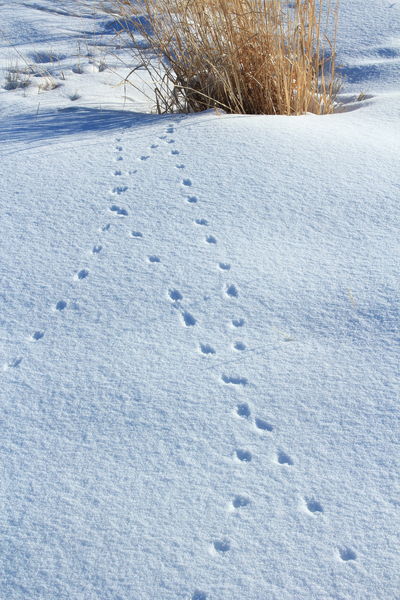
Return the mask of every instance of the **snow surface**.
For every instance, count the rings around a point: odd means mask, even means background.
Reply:
[[[28,88],[0,91],[1,258],[0,325],[1,423],[0,600],[391,600],[400,599],[398,344],[399,298],[400,2],[342,0],[338,48],[345,80],[342,111],[332,116],[249,117],[215,114],[154,116],[139,93],[117,85],[129,59],[126,47],[116,49],[111,15],[74,0],[0,1],[2,79],[21,58],[45,68],[60,85],[46,92],[39,86],[44,77],[32,77]]]

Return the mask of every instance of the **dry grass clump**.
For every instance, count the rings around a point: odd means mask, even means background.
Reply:
[[[9,68],[6,74],[5,79],[4,89],[10,91],[10,90],[23,89],[29,86],[31,82],[31,76],[29,70],[22,68],[17,65]]]
[[[142,65],[150,75],[158,112],[184,111],[194,112],[218,106],[229,113],[298,115],[310,112],[321,114],[333,112],[338,84],[335,74],[335,38],[337,7],[331,10],[328,0],[323,7],[324,0],[295,0],[291,3],[280,0],[143,0],[136,5],[125,0],[112,0],[118,11],[118,19],[124,32],[129,35]],[[329,41],[322,30],[329,27],[333,38]]]

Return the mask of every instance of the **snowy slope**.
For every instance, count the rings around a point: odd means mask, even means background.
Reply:
[[[0,3],[1,28],[24,55],[38,51],[58,53],[60,60],[50,66],[61,87],[38,94],[35,82],[25,89],[0,91],[1,217],[1,457],[3,474],[1,491],[0,598],[15,600],[329,600],[400,599],[399,557],[398,278],[399,119],[398,48],[400,5],[376,0],[366,12],[363,2],[343,2],[339,49],[348,74],[355,68],[361,80],[346,83],[343,112],[325,117],[245,117],[214,114],[157,116],[141,113],[145,101],[124,104],[123,89],[114,87],[122,70],[116,54],[103,57],[117,73],[95,70],[100,56],[78,56],[74,39],[112,44],[110,16],[97,16],[72,0]],[[3,38],[1,65],[9,65],[10,44]],[[361,90],[373,96],[362,102],[353,101]],[[84,73],[73,72],[78,57]],[[81,97],[73,102],[69,97],[76,89]]]

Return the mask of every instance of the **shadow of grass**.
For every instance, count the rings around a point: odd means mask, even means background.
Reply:
[[[97,133],[108,132],[123,128],[141,128],[151,126],[168,118],[170,121],[173,115],[164,116],[118,110],[103,109],[82,107],[69,108],[35,114],[25,114],[12,116],[0,121],[0,144],[2,145],[12,142],[24,142],[29,143],[48,140],[54,140],[77,134]]]

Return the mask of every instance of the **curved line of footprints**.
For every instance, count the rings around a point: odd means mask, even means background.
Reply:
[[[108,209],[110,214],[116,217],[127,217],[129,213],[127,208],[119,203],[110,203]],[[76,302],[71,302],[66,299],[60,299],[53,305],[53,312],[57,313],[61,313],[70,307],[76,305]],[[5,371],[18,368],[24,360],[24,356],[17,356],[4,363],[2,369]],[[80,282],[88,278],[90,274],[89,268],[80,268],[72,277],[72,281]],[[115,149],[115,161],[119,163],[124,160],[123,153],[123,147],[121,144],[122,137],[117,137]],[[128,185],[117,185],[111,188],[110,195],[120,197],[128,191]],[[27,339],[32,342],[37,342],[45,337],[45,331],[41,330],[36,330]],[[103,246],[98,240],[92,247],[89,253],[93,258],[97,256],[103,251]],[[108,221],[98,228],[99,234],[104,234],[110,231],[112,226]],[[160,262],[160,258],[151,254],[148,258],[148,262],[153,263]],[[143,234],[138,231],[131,231],[131,238],[142,238]],[[113,171],[114,177],[119,177],[123,175],[122,168],[118,168]],[[149,156],[141,156],[139,160],[144,161],[151,157]],[[152,144],[151,149],[157,149],[159,144]],[[89,252],[85,252],[85,257],[88,253]]]
[[[237,417],[245,421],[253,423],[256,430],[261,433],[272,433],[274,429],[273,425],[266,420],[257,416],[253,419],[251,409],[248,403],[241,402],[237,404],[235,412]],[[182,307],[183,294],[178,289],[170,289],[168,293],[169,298],[173,305],[180,313],[182,325],[186,327],[194,327],[197,323],[196,317]],[[193,193],[193,181],[185,176],[181,181],[181,189],[186,198],[186,202],[191,205],[201,206],[198,196]],[[231,541],[226,538],[213,539],[209,550],[216,556],[226,556],[231,549]],[[247,378],[229,373],[221,373],[220,379],[222,384],[238,388],[245,388],[249,383]],[[251,505],[252,501],[247,495],[237,494],[232,497],[228,504],[228,512],[237,512]],[[252,454],[247,448],[236,448],[233,452],[233,462],[244,465],[249,463],[254,459]],[[312,497],[304,497],[304,506],[309,513],[315,515],[322,514],[324,510],[320,502]],[[276,452],[276,463],[284,468],[291,468],[294,464],[293,459],[283,449],[278,448]],[[224,296],[227,301],[239,299],[240,291],[234,283],[227,282],[224,288]],[[358,556],[351,548],[343,547],[337,549],[341,561],[354,561]],[[200,342],[198,350],[204,355],[212,357],[217,353],[211,344]],[[195,600],[207,600],[208,596],[206,592],[199,590],[195,590],[190,599]],[[231,326],[235,329],[239,330],[245,326],[245,320],[241,317],[232,319]],[[209,226],[208,218],[198,217],[193,221],[197,226],[205,228]],[[231,264],[227,262],[218,262],[218,269],[227,274],[231,271]],[[233,346],[233,351],[242,352],[246,350],[246,345],[241,341],[234,341]],[[208,234],[204,237],[206,244],[217,245],[218,241],[214,235]],[[175,167],[180,170],[186,169],[184,163],[178,163]],[[175,149],[171,153],[174,157],[180,153]],[[166,132],[174,133],[173,125]]]
[[[258,432],[271,434],[274,430],[273,425],[263,418],[253,417],[249,403],[241,402],[236,405],[235,415],[244,421],[252,423]],[[110,196],[116,200],[109,203],[108,213],[115,218],[126,218],[129,214],[128,208],[121,201],[129,186],[122,184],[111,187]],[[183,294],[178,290],[173,288],[168,291],[168,297],[175,309],[179,312],[182,326],[189,328],[197,326],[197,318],[182,306]],[[150,155],[143,154],[137,160],[145,162],[151,158],[151,152],[159,148],[160,144],[173,145],[170,154],[174,159],[181,153],[174,145],[176,140],[168,137],[175,132],[174,124],[169,124],[157,142],[150,145]],[[182,177],[180,186],[187,204],[197,208],[201,204],[198,197],[193,192],[193,182],[189,177]],[[235,388],[247,388],[248,378],[229,373],[220,373],[221,384]],[[232,547],[229,538],[213,539],[210,545],[210,552],[217,556],[227,555]],[[237,494],[228,502],[228,511],[235,512],[250,506],[252,502],[247,495]],[[234,463],[245,465],[253,460],[253,454],[246,448],[235,448],[232,454]],[[117,178],[123,175],[121,164],[124,159],[121,137],[116,138],[115,157],[118,167],[114,169],[113,176]],[[239,299],[240,291],[234,283],[226,281],[223,292],[227,302]],[[282,448],[276,451],[276,464],[289,468],[295,464],[293,460]],[[323,506],[314,498],[306,498],[304,500],[304,507],[312,514],[320,514],[324,512]],[[342,561],[354,561],[357,557],[356,553],[349,547],[340,547],[337,552]],[[211,344],[200,342],[198,350],[202,355],[212,357],[217,353]],[[90,268],[82,267],[73,276],[73,281],[80,282],[90,277]],[[53,307],[54,313],[60,313],[68,309],[69,303],[67,299],[59,299]],[[20,367],[24,357],[18,356],[3,365],[3,370]],[[231,327],[238,331],[245,326],[245,319],[238,317],[231,320]],[[209,227],[209,220],[203,217],[196,217],[192,222],[197,226],[204,229]],[[97,240],[89,252],[94,258],[103,251],[103,245]],[[195,589],[190,600],[207,600],[208,596],[206,592]],[[45,337],[45,331],[37,330],[32,333],[29,340],[37,343]],[[203,237],[204,243],[214,246],[218,244],[217,238],[210,232]],[[246,346],[242,341],[238,340],[232,343],[232,351],[241,352],[246,351]],[[230,274],[231,264],[227,262],[218,262],[217,267],[220,272]],[[98,228],[101,235],[107,234],[111,230],[112,224],[107,222]],[[139,231],[130,231],[130,237],[134,239],[143,239],[143,233]],[[149,263],[161,263],[161,258],[156,255],[151,255],[147,257]],[[178,163],[174,166],[180,173],[186,169],[184,163]],[[130,175],[137,171],[129,171]]]

